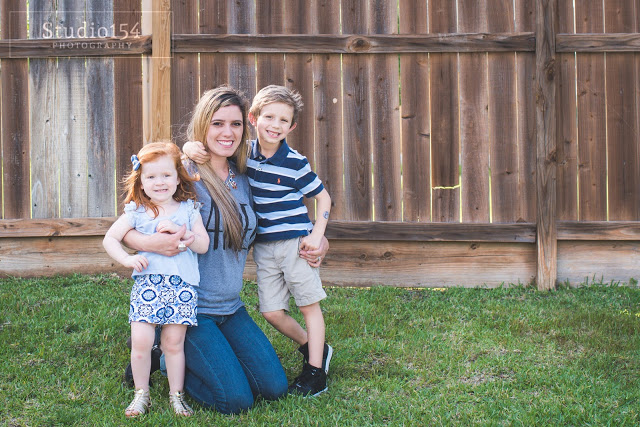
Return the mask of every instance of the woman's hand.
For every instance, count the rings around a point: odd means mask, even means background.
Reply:
[[[307,261],[310,266],[316,268],[320,266],[325,256],[329,249],[329,243],[324,235],[317,250],[305,250],[301,248],[299,252],[299,256]]]
[[[210,158],[210,154],[206,151],[205,147],[202,142],[198,141],[189,141],[184,144],[182,149],[183,153],[189,158],[198,164],[202,164],[207,162]]]
[[[182,225],[176,233],[155,233],[151,235],[146,235],[134,230],[129,231],[124,237],[123,241],[127,247],[140,251],[151,252],[166,256],[174,256],[181,252],[178,246],[181,242],[186,246],[192,245],[195,235],[183,240],[186,230],[186,225]]]

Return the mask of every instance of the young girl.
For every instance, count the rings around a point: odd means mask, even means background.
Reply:
[[[108,254],[122,265],[133,268],[134,285],[131,292],[129,318],[131,325],[131,364],[136,391],[134,399],[124,412],[127,417],[134,417],[145,413],[151,404],[149,393],[150,356],[155,334],[155,325],[163,325],[161,339],[163,352],[165,356],[170,390],[170,401],[176,413],[185,416],[192,415],[192,409],[185,403],[183,391],[185,363],[183,347],[187,326],[196,326],[197,291],[193,288],[198,286],[200,281],[196,253],[205,253],[209,245],[209,238],[196,204],[191,180],[181,161],[181,152],[174,143],[150,143],[142,148],[137,156],[132,156],[132,170],[125,181],[126,198],[124,212],[106,233],[103,244]],[[157,232],[176,233],[185,224],[187,229],[183,239],[189,241],[191,236],[196,237],[188,247],[183,243],[178,246],[182,252],[172,258],[148,252],[130,255],[123,249],[120,243],[127,232],[133,228],[147,235]]]

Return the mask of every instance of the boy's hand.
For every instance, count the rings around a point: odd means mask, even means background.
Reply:
[[[312,251],[317,250],[320,246],[320,241],[322,240],[322,236],[318,237],[320,238],[315,238],[312,234],[302,238],[300,242],[300,250],[308,251]]]
[[[320,267],[323,259],[328,252],[329,248],[329,243],[327,239],[323,236],[320,246],[317,250],[307,250],[301,248],[299,252],[299,256],[307,261],[310,266],[316,268]]]
[[[172,234],[176,233],[182,228],[170,220],[166,219],[159,222],[156,228],[156,231],[162,233],[168,233]],[[186,235],[185,233],[185,237],[185,238],[189,238]]]
[[[207,162],[210,158],[210,154],[206,151],[205,147],[202,142],[198,141],[189,141],[184,144],[182,149],[183,153],[197,164],[202,164]]]
[[[148,260],[142,255],[131,255],[124,259],[125,260],[121,263],[126,267],[132,268],[136,270],[134,271],[140,272],[148,267]]]

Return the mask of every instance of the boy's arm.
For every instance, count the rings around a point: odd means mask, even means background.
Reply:
[[[199,254],[203,254],[207,252],[209,248],[210,239],[208,234],[204,226],[201,215],[198,213],[192,228],[192,234],[194,238],[193,242],[187,246],[194,252]]]
[[[185,155],[196,163],[198,164],[202,164],[210,160],[210,154],[206,151],[205,147],[202,142],[198,141],[187,141],[183,146],[182,150]]]
[[[331,207],[331,198],[325,188],[321,192],[314,196],[317,203],[317,209],[318,215],[312,231],[310,235],[302,239],[302,244],[301,249],[317,249],[320,245],[320,243],[324,235],[328,221]]]
[[[115,260],[124,266],[134,268],[139,272],[146,268],[148,265],[148,261],[143,255],[129,255],[122,247],[121,242],[126,234],[132,229],[125,214],[117,219],[107,232],[103,241],[103,245],[107,253]]]

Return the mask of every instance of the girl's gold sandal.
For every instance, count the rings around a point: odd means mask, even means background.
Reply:
[[[135,391],[134,398],[125,411],[125,415],[128,417],[136,417],[139,415],[145,414],[151,405],[149,390],[139,389]]]
[[[191,416],[193,413],[193,409],[185,402],[184,397],[184,392],[179,392],[179,391],[169,395],[171,404],[172,404],[174,410],[177,415],[186,416]]]

